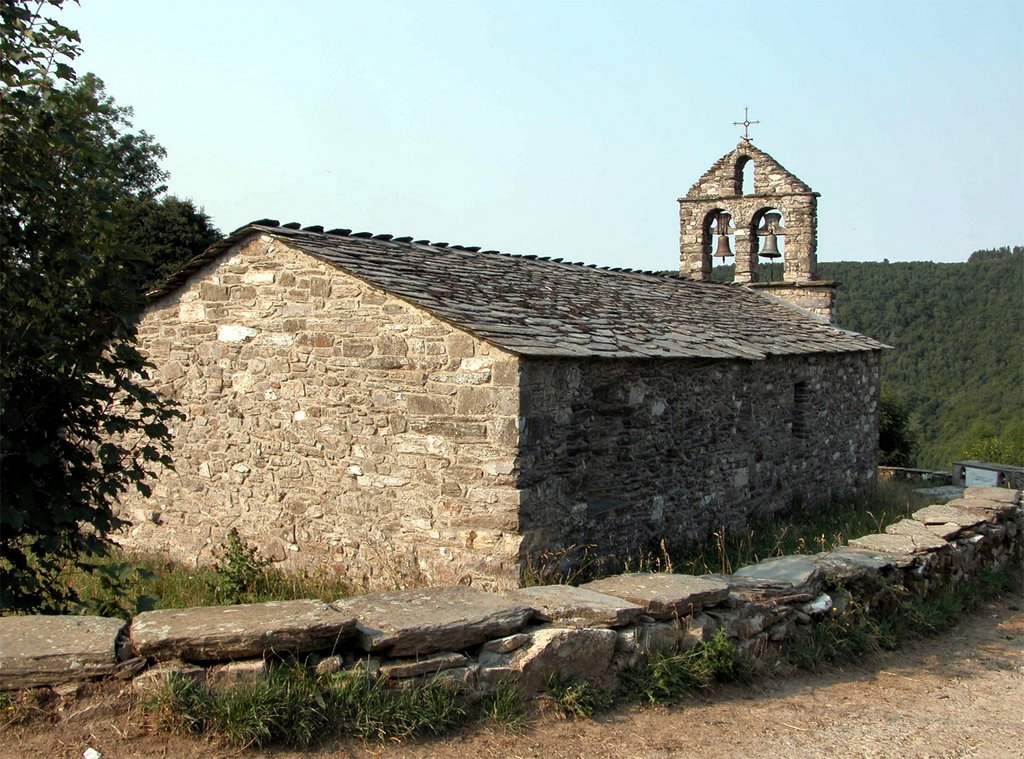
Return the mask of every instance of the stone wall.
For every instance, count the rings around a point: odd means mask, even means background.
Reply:
[[[700,539],[717,528],[742,529],[750,521],[801,503],[821,503],[855,493],[875,481],[880,358],[877,352],[770,358],[759,362],[727,361],[645,360],[609,362],[597,360],[524,361],[521,375],[523,448],[520,483],[523,490],[521,524],[524,552],[595,544],[600,554],[616,559],[650,548],[663,536],[672,545]]]
[[[187,419],[173,426],[175,470],[162,472],[149,499],[125,498],[124,515],[137,523],[122,536],[127,548],[161,552],[185,562],[207,560],[231,527],[287,568],[335,567],[356,584],[393,585],[416,578],[442,584],[472,578],[479,584],[515,582],[519,555],[517,472],[518,369],[515,358],[321,262],[264,237],[251,240],[194,275],[182,289],[152,305],[139,324],[140,344],[157,367],[156,385],[179,401]]]
[[[968,487],[963,499],[923,508],[877,535],[865,536],[826,553],[768,559],[728,575],[629,574],[607,577],[583,586],[539,586],[494,594],[460,586],[425,588],[342,599],[331,604],[311,600],[145,612],[135,617],[126,631],[124,620],[89,617],[0,617],[0,691],[109,676],[134,680],[137,691],[150,691],[173,674],[194,678],[222,691],[266,676],[274,661],[308,653],[317,673],[344,670],[378,675],[392,686],[439,676],[470,695],[486,693],[503,683],[515,684],[524,698],[542,691],[547,683],[584,679],[611,686],[650,652],[687,650],[721,632],[740,650],[757,654],[776,643],[804,636],[850,609],[883,614],[900,606],[907,592],[927,594],[959,586],[989,570],[1021,565],[1024,532],[1019,490]]]

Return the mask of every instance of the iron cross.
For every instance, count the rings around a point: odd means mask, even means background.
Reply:
[[[740,125],[744,126],[744,139],[750,140],[749,133],[749,126],[753,124],[759,124],[759,121],[750,121],[748,115],[748,107],[744,107],[744,120],[741,122],[733,122],[734,125]]]

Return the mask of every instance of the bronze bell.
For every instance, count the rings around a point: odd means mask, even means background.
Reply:
[[[733,256],[728,236],[724,234],[719,234],[718,238],[716,250],[713,255],[724,260],[725,258]]]
[[[720,212],[715,219],[716,223],[716,227],[714,231],[718,238],[717,245],[714,257],[722,259],[733,256],[728,235],[729,235],[731,226],[731,214],[727,212]]]
[[[778,247],[777,235],[784,234],[781,223],[782,213],[775,211],[764,213],[764,227],[757,233],[765,239],[759,255],[764,258],[775,259],[782,257]]]
[[[777,235],[773,232],[764,235],[764,240],[762,248],[759,254],[762,258],[775,259],[782,257],[777,244]]]

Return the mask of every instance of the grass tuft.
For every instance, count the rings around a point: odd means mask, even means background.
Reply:
[[[841,615],[813,627],[808,636],[787,639],[781,646],[782,656],[794,666],[814,672],[820,671],[829,665],[857,661],[866,655],[882,650],[895,650],[906,640],[937,635],[952,628],[965,613],[1000,596],[1016,584],[1017,580],[1012,574],[995,570],[986,570],[977,579],[954,586],[947,586],[929,595],[913,594],[900,587],[890,588],[871,614],[852,602]]]
[[[125,554],[117,550],[96,563],[92,570],[68,569],[67,580],[85,601],[78,612],[129,617],[134,613],[152,608],[182,608],[213,605],[316,598],[329,602],[351,595],[353,590],[347,582],[326,572],[282,571],[260,557],[236,536],[229,535],[218,554],[218,562],[212,566],[192,567],[153,556]]]
[[[493,692],[488,694],[482,699],[480,708],[485,719],[494,725],[509,733],[518,734],[522,732],[527,722],[526,713],[518,689],[513,682],[501,683]]]
[[[576,718],[585,718],[610,709],[614,706],[615,698],[613,691],[609,688],[600,688],[589,680],[581,679],[568,682],[561,682],[553,678],[546,683],[546,692],[551,698],[558,713],[563,717]]]
[[[628,692],[636,699],[653,704],[666,704],[675,703],[696,693],[710,688],[718,681],[744,679],[753,668],[738,653],[734,644],[720,629],[713,637],[689,650],[675,652],[655,651],[647,652],[636,666],[625,674],[624,683]]]

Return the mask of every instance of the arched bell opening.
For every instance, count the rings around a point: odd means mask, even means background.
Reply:
[[[721,272],[722,268],[730,265],[735,241],[735,228],[732,222],[732,214],[723,209],[718,208],[710,211],[705,215],[703,226],[703,235],[702,256],[712,274],[711,279],[718,281],[728,281],[732,279]],[[719,269],[719,276],[715,276],[715,268]]]
[[[782,212],[776,208],[767,208],[757,211],[752,220],[751,240],[756,249],[758,268],[760,281],[775,282],[783,280],[785,268],[785,237],[786,231]]]
[[[743,155],[737,159],[734,169],[734,185],[735,195],[739,196],[756,193],[755,184],[755,163],[749,156]]]

